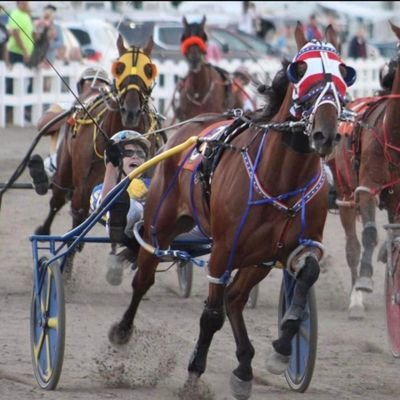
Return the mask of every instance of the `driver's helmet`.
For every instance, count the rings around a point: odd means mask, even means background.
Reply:
[[[123,151],[123,147],[127,144],[136,144],[140,146],[144,151],[146,155],[146,159],[149,155],[150,147],[150,143],[141,133],[131,130],[122,130],[112,136],[110,139],[114,144],[117,144]]]
[[[77,89],[79,93],[83,82],[86,80],[98,80],[108,84],[109,85],[113,84],[111,80],[108,76],[107,72],[102,68],[98,66],[93,66],[95,67],[89,67],[84,70],[79,77],[77,83]]]

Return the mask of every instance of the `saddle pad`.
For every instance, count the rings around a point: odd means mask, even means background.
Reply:
[[[224,121],[219,121],[207,127],[201,131],[198,135],[200,137],[208,137],[211,139],[217,139],[226,128],[232,124],[232,120],[222,120]],[[196,146],[188,151],[192,152],[183,166],[183,169],[194,171],[203,158],[202,153],[205,149],[202,144],[202,148],[199,150]],[[182,163],[183,159],[187,156],[188,152],[186,152],[181,157],[179,161],[179,165]]]

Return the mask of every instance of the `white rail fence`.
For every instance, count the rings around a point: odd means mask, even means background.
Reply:
[[[46,109],[53,103],[57,103],[66,108],[70,107],[74,98],[66,84],[76,93],[76,82],[80,74],[89,64],[73,63],[66,65],[55,63],[55,70],[51,68],[47,69],[31,70],[18,63],[11,70],[2,62],[0,62],[0,128],[12,125],[22,127],[35,125],[37,121]],[[153,60],[157,65],[159,73],[156,86],[153,91],[154,104],[157,110],[168,117],[172,117],[172,110],[170,106],[177,79],[184,76],[187,71],[187,66],[184,60],[177,63],[170,61]],[[354,98],[373,95],[379,88],[379,70],[384,63],[385,59],[355,60],[350,60],[346,62],[357,70],[357,81],[349,90],[350,97]],[[218,64],[231,73],[240,65],[244,65],[252,75],[256,75],[261,82],[271,79],[281,66],[279,62],[273,60],[263,64],[250,61],[244,63],[239,60],[228,61],[224,60]],[[259,105],[262,105],[262,97],[253,92],[252,95]],[[6,80],[12,83],[13,93],[8,93]],[[30,115],[27,115],[27,107],[31,109]],[[60,77],[64,78],[64,83]]]

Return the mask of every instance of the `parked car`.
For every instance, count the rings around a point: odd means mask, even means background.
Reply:
[[[82,54],[80,44],[74,34],[65,26],[61,26],[61,30],[63,35],[64,46],[64,50],[59,52],[57,58],[66,61],[64,62],[78,61],[82,61]]]
[[[372,42],[371,44],[378,50],[380,55],[384,58],[390,59],[396,55],[398,50],[397,46],[398,42]]]
[[[182,21],[164,21],[154,20],[138,21],[127,19],[118,24],[118,28],[127,43],[137,46],[144,46],[149,36],[152,35],[155,43],[154,49],[152,54],[154,58],[169,59],[181,59],[182,57],[180,50],[180,41],[183,28]],[[240,60],[256,59],[267,56],[276,57],[276,52],[266,43],[262,44],[260,40],[255,37],[250,39],[232,30],[211,25],[206,28],[208,35],[208,45],[210,49],[216,49],[222,58],[229,59],[242,59]]]
[[[102,20],[96,19],[85,19],[65,22],[61,22],[62,26],[68,28],[74,35],[80,44],[83,57],[89,60],[101,63],[111,63],[111,61],[118,57],[118,51],[116,45],[118,34],[118,30],[111,24]]]

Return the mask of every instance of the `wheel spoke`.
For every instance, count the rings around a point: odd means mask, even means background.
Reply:
[[[42,347],[44,340],[45,336],[44,329],[43,329],[40,335],[40,336],[39,340],[37,344],[35,342],[34,347],[34,352],[35,360],[39,361],[38,360],[40,351]]]

